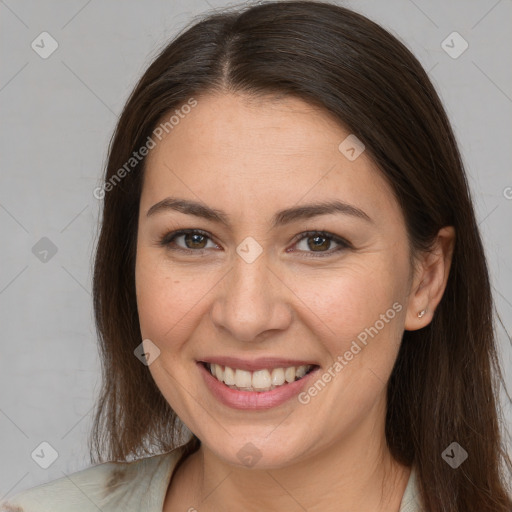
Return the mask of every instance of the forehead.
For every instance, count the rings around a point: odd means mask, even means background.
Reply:
[[[197,99],[197,105],[179,119],[175,118],[175,124],[159,146],[153,153],[159,154],[171,145],[176,149],[184,149],[181,143],[185,142],[194,151],[188,151],[190,157],[193,153],[214,157],[218,155],[236,155],[240,159],[246,154],[252,159],[270,154],[277,159],[281,155],[288,158],[318,152],[336,154],[337,146],[332,147],[333,141],[337,141],[341,136],[349,134],[327,112],[300,99],[291,96],[277,97],[252,97],[241,94],[218,94],[202,96]]]
[[[202,200],[212,206],[227,209],[231,204],[234,214],[242,212],[242,206],[261,209],[264,204],[293,204],[305,199],[309,200],[342,199],[367,209],[369,214],[384,210],[398,210],[390,186],[364,151],[354,160],[349,159],[338,147],[352,134],[323,109],[291,96],[276,98],[252,98],[239,94],[218,94],[198,97],[196,106],[180,116],[179,120],[156,145],[147,157],[142,199],[148,206],[172,194]]]

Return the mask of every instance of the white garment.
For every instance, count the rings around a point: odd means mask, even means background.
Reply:
[[[167,453],[144,458],[130,462],[108,462],[96,465],[21,492],[0,503],[0,512],[162,512],[164,501],[173,471],[183,452],[183,446]],[[422,512],[417,498],[416,478],[413,468],[402,500],[399,512]]]

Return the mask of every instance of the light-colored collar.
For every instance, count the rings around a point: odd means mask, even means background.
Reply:
[[[422,512],[422,508],[419,496],[419,490],[417,484],[417,475],[414,465],[411,470],[410,476],[402,499],[400,507],[399,512]]]
[[[39,486],[23,491],[0,503],[0,511],[24,510],[24,512],[85,512],[100,510],[104,512],[161,512],[172,476],[178,463],[184,454],[185,445],[166,453],[143,458],[130,462],[108,462],[87,468]],[[418,496],[416,473],[413,467],[401,503],[399,512],[422,512]]]
[[[153,486],[150,493],[154,496],[153,508],[142,510],[160,511],[163,509],[163,505],[169,484],[177,464],[183,454],[184,448],[183,446],[159,457],[165,458],[155,474]],[[423,512],[419,495],[419,490],[417,484],[417,473],[414,465],[411,470],[406,488],[400,504],[399,512]],[[111,512],[109,508],[107,512]]]

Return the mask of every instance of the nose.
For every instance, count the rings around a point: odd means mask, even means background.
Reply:
[[[285,285],[277,272],[269,267],[268,259],[263,254],[250,264],[239,257],[235,257],[235,262],[231,270],[219,284],[215,291],[216,295],[211,310],[211,317],[214,324],[217,328],[228,332],[234,339],[244,342],[251,342],[264,341],[272,331],[285,330],[290,324],[293,315],[289,300],[291,292]]]

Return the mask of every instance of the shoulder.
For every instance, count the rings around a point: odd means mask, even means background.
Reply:
[[[21,492],[0,503],[0,512],[90,512],[110,512],[116,510],[132,511],[158,510],[159,503],[163,501],[173,471],[183,451],[183,446],[170,452],[127,462],[107,462],[93,466]]]

